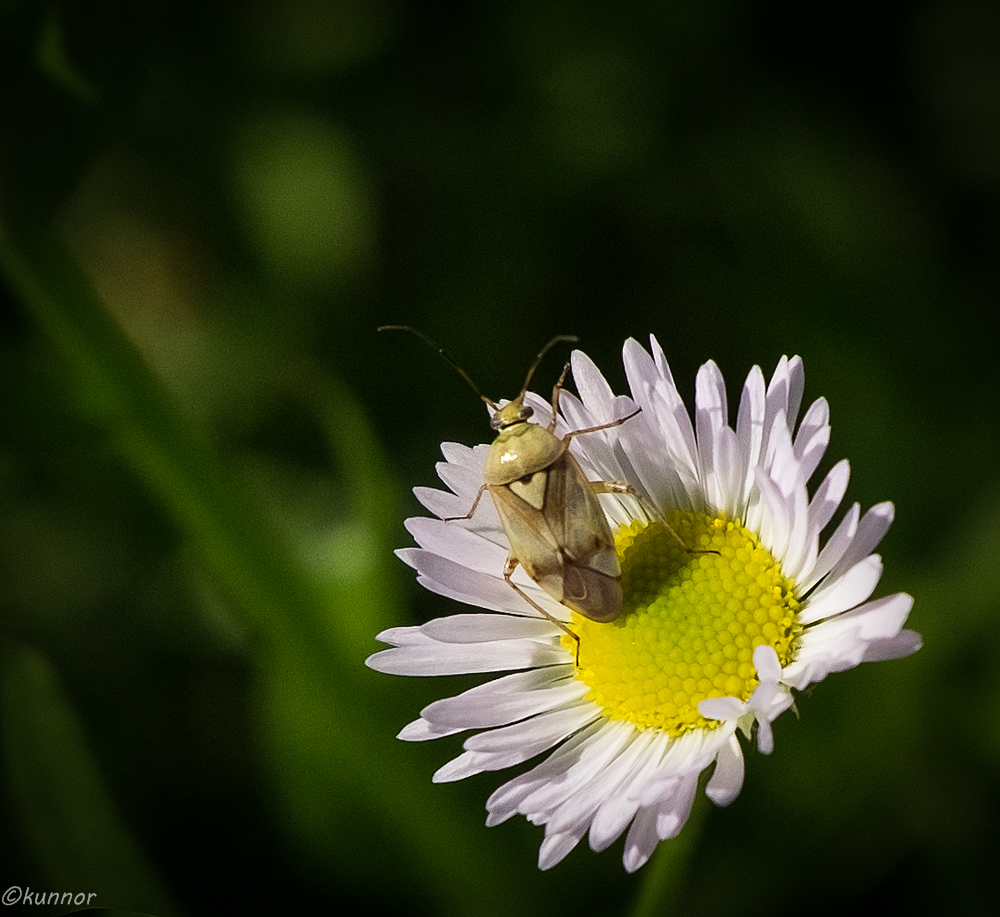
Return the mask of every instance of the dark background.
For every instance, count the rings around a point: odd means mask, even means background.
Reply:
[[[97,892],[97,904],[165,915],[352,907],[401,913],[820,914],[886,906],[918,913],[974,913],[993,895],[1000,795],[998,368],[994,314],[1000,283],[1000,7],[986,0],[821,4],[706,2],[439,4],[303,0],[211,4],[0,2],[0,260],[5,282],[0,345],[0,731],[2,739],[0,886]],[[493,398],[513,396],[533,355],[555,333],[572,333],[622,392],[621,343],[655,333],[690,404],[697,366],[713,358],[726,374],[732,406],[752,364],[769,374],[782,353],[804,357],[808,400],[830,399],[834,437],[824,468],[846,455],[854,472],[848,500],[896,502],[897,522],[880,548],[887,568],[878,594],[908,590],[926,647],[910,660],[865,667],[812,688],[778,724],[772,757],[748,751],[744,793],[724,811],[699,799],[691,825],[633,878],[622,873],[620,843],[599,856],[582,846],[550,874],[534,867],[542,831],[519,820],[487,831],[482,803],[504,774],[433,787],[429,775],[460,749],[457,739],[410,747],[392,737],[426,702],[472,683],[397,680],[363,668],[378,630],[458,610],[421,590],[390,551],[409,542],[402,520],[420,511],[409,488],[433,484],[440,441],[486,442],[486,413],[462,380],[418,340],[374,331],[382,322],[410,323],[437,339]],[[547,392],[561,356],[541,367],[536,387]]]

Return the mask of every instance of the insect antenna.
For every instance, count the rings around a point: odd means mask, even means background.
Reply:
[[[525,393],[526,393],[532,377],[536,369],[547,352],[556,344],[561,342],[578,343],[579,338],[573,335],[558,335],[551,339],[542,349],[538,354],[529,369],[517,400],[523,400]]]
[[[376,330],[380,332],[390,330],[408,331],[422,340],[435,351],[461,375],[481,400],[488,404],[495,411],[500,409],[491,398],[482,394],[470,376],[445,350],[426,334],[411,326],[401,325],[380,325]]]

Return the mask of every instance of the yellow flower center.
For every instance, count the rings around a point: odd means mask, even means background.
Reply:
[[[689,552],[662,523],[634,524],[618,531],[615,542],[621,562],[624,609],[613,623],[599,624],[574,613],[572,628],[580,638],[578,677],[590,687],[589,696],[602,706],[611,719],[630,721],[640,728],[662,728],[675,737],[694,728],[713,728],[719,722],[701,717],[697,704],[710,697],[734,696],[746,702],[759,682],[751,657],[756,646],[772,645],[783,667],[793,658],[801,628],[793,585],[781,572],[780,564],[740,522],[702,514],[674,512],[667,519]],[[576,653],[576,644],[568,636],[563,639],[568,651]]]

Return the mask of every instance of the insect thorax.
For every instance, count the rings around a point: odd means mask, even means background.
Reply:
[[[536,424],[522,422],[504,428],[491,445],[483,470],[483,480],[487,485],[501,486],[546,468],[558,459],[567,448],[567,443],[546,428]]]

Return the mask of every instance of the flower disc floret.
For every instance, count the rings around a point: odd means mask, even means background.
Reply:
[[[668,520],[677,535],[661,523],[636,523],[621,529],[615,538],[621,560],[624,611],[612,625],[597,624],[574,614],[573,626],[580,638],[580,679],[590,687],[590,695],[614,720],[626,720],[641,728],[662,728],[674,737],[694,728],[714,728],[720,724],[699,714],[698,703],[709,698],[731,696],[747,702],[759,683],[752,654],[758,646],[771,645],[783,666],[791,661],[801,629],[793,584],[781,573],[781,565],[741,522],[695,513],[672,513]],[[692,551],[683,545],[698,545]]]

